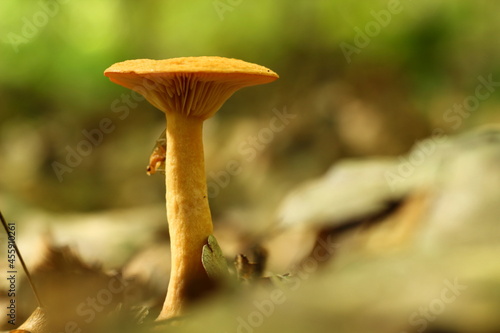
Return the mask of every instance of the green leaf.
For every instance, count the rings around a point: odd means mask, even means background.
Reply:
[[[227,263],[225,258],[223,255],[221,248],[220,248],[216,239],[212,234],[208,238],[208,244],[204,245],[202,252],[202,262],[205,269],[207,273],[210,278],[216,281],[225,281],[229,279],[229,272]]]

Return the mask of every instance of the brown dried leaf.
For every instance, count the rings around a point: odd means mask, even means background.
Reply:
[[[16,329],[8,332],[13,333],[47,333],[51,332],[49,326],[47,317],[45,311],[38,306],[28,319]]]
[[[258,246],[253,249],[253,254],[255,259],[252,263],[246,256],[242,254],[237,255],[234,263],[237,275],[240,280],[253,280],[261,278],[264,272],[268,256],[267,251],[263,248]]]

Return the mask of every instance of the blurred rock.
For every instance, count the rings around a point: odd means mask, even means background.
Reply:
[[[346,162],[336,165],[325,177],[302,186],[284,200],[280,213],[284,227],[299,226],[304,230],[330,230],[335,247],[335,257],[325,265],[320,265],[322,258],[311,253],[302,263],[294,277],[294,287],[286,292],[286,302],[273,305],[273,314],[266,318],[256,305],[253,311],[233,316],[244,319],[244,324],[263,332],[281,331],[302,332],[307,329],[326,333],[334,327],[336,332],[407,332],[414,331],[437,332],[491,332],[500,330],[500,324],[496,311],[500,305],[500,265],[498,260],[500,229],[500,127],[489,127],[475,130],[455,137],[435,136],[417,144],[411,152],[385,164],[375,161]],[[387,198],[400,200],[393,210],[383,211]],[[338,229],[354,221],[354,227],[346,229]],[[260,325],[255,326],[258,318],[263,317]],[[288,243],[289,248],[301,245]]]

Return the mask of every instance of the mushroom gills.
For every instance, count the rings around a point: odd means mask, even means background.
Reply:
[[[158,171],[164,174],[165,170],[166,150],[166,128],[156,141],[155,145],[149,159],[149,164],[147,167],[147,174],[150,175],[154,174]]]

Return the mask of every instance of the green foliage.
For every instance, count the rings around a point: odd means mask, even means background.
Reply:
[[[202,258],[202,262],[205,269],[209,277],[215,281],[227,281],[229,277],[228,265],[220,247],[216,239],[213,235],[210,235],[207,240],[207,244],[203,246]]]

